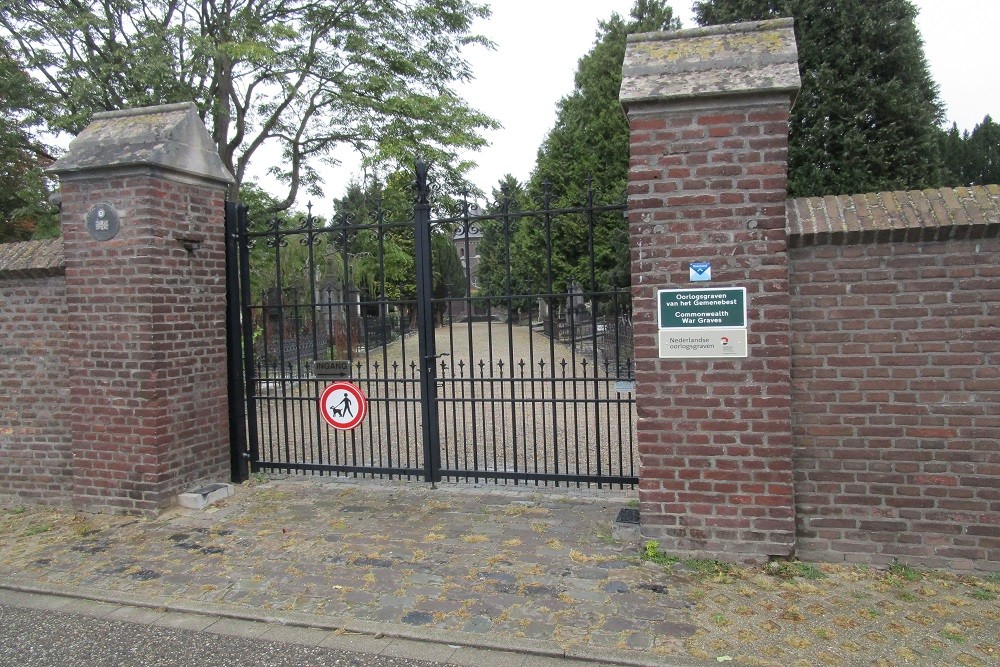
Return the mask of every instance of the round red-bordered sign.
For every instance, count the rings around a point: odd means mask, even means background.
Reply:
[[[326,387],[319,400],[319,407],[325,421],[334,428],[340,430],[351,430],[358,426],[365,418],[367,411],[367,398],[359,387],[349,382],[335,382]]]

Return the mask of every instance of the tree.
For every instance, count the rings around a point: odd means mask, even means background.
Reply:
[[[494,307],[505,307],[507,296],[532,294],[530,278],[532,268],[524,264],[534,253],[511,246],[516,238],[524,238],[517,233],[522,223],[517,213],[530,208],[527,190],[512,174],[506,174],[492,191],[492,202],[487,211],[488,217],[476,222],[483,234],[477,247],[480,257],[477,273],[480,296],[498,297],[489,303]],[[511,303],[512,309],[527,310],[534,305],[532,299],[515,299]]]
[[[1000,126],[992,120],[991,116],[987,115],[981,123],[977,124],[966,140],[966,166],[962,183],[968,185],[1000,184]]]
[[[434,304],[435,315],[441,319],[448,310],[448,304],[447,299],[467,296],[468,290],[467,271],[460,258],[452,236],[445,231],[431,234],[431,244],[432,286],[433,298],[437,300]]]
[[[334,236],[335,252],[341,256],[346,252],[349,269],[348,282],[362,291],[364,301],[414,302],[416,298],[416,271],[415,242],[412,223],[414,206],[413,175],[410,170],[399,170],[389,175],[385,183],[370,181],[364,184],[353,183],[348,189],[347,195],[337,205],[333,223],[344,228],[345,233]],[[437,299],[465,295],[466,273],[452,239],[454,230],[451,225],[435,225],[431,231],[432,297]],[[439,316],[446,310],[446,304],[440,302],[434,305]],[[452,198],[444,197],[441,206],[454,206]],[[407,306],[403,307],[411,318],[415,316],[415,310]]]
[[[1000,183],[1000,127],[988,114],[981,123],[977,124],[971,132],[960,133],[956,123],[947,131],[942,131],[939,136],[939,141],[946,175],[944,185],[987,185]]]
[[[540,203],[545,182],[549,184],[551,197],[561,206],[581,205],[589,182],[596,191],[616,201],[624,196],[629,155],[629,129],[618,98],[622,79],[622,70],[627,34],[633,33],[677,29],[681,27],[679,20],[673,17],[672,9],[662,0],[637,0],[630,14],[632,21],[626,21],[616,13],[608,20],[600,23],[594,48],[580,59],[574,79],[574,90],[558,103],[556,123],[539,149],[536,163],[528,188],[535,200]]]
[[[965,182],[968,158],[967,153],[967,147],[968,131],[963,135],[959,130],[957,124],[953,123],[951,128],[947,130],[941,130],[939,134],[939,149],[942,160],[942,185],[959,185]]]
[[[195,100],[213,135],[223,161],[237,178],[237,192],[253,160],[272,159],[271,173],[288,184],[288,193],[274,204],[279,211],[291,207],[301,189],[319,194],[318,160],[332,160],[334,150],[347,144],[362,152],[372,166],[408,162],[417,151],[459,175],[471,165],[457,155],[485,143],[479,132],[496,122],[468,107],[452,90],[453,83],[472,77],[461,50],[471,44],[490,46],[485,39],[470,32],[472,21],[489,15],[488,8],[471,0],[370,0],[220,0],[216,3],[182,0],[7,0],[0,9],[0,36],[17,46],[20,66],[42,81],[55,104],[38,110],[52,130],[81,131],[94,111],[180,101]],[[271,146],[280,149],[282,158],[264,157]]]
[[[938,123],[942,120],[943,111],[923,53],[922,42],[915,24],[916,8],[907,0],[885,0],[876,4],[863,0],[758,0],[702,0],[695,3],[696,20],[702,25],[769,19],[781,16],[794,16],[802,87],[791,112],[788,195],[797,197],[922,188],[938,185],[942,178]]]
[[[559,102],[556,123],[539,149],[536,164],[525,191],[534,207],[557,209],[584,207],[592,196],[594,203],[620,203],[625,196],[629,155],[629,129],[618,99],[627,34],[632,33],[676,29],[681,26],[664,0],[637,0],[627,21],[617,14],[600,23],[593,49],[579,60],[573,91]],[[591,249],[595,258],[596,288],[629,285],[627,230],[622,214],[599,215],[591,236],[589,218],[583,214],[564,214],[553,217],[550,224],[539,218],[521,218],[510,226],[511,284],[518,294],[567,291],[570,281],[591,288]],[[502,294],[497,266],[487,257],[501,257],[505,251],[491,246],[501,235],[487,230],[480,245],[480,268],[491,294]]]
[[[54,207],[48,203],[49,190],[43,170],[52,160],[48,148],[36,137],[40,119],[31,110],[32,104],[45,103],[44,92],[20,67],[11,55],[7,43],[0,40],[0,99],[5,100],[0,113],[0,242],[11,242],[39,238],[58,236],[58,218]]]

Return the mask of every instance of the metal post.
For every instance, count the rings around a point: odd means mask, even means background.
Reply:
[[[236,208],[236,229],[240,271],[238,275],[241,309],[243,368],[243,384],[245,395],[246,424],[247,444],[250,472],[258,472],[257,466],[260,460],[256,394],[256,384],[253,343],[253,323],[251,302],[249,236],[248,210],[246,205],[240,203]],[[266,348],[266,325],[264,339]],[[266,313],[263,318],[265,323],[267,319]]]
[[[417,320],[420,362],[421,412],[422,410],[425,481],[433,483],[441,480],[441,460],[438,416],[436,370],[436,350],[432,299],[433,295],[433,278],[431,262],[431,238],[428,175],[428,165],[422,160],[417,160],[416,167],[414,221],[417,298]]]
[[[231,480],[238,483],[245,481],[249,476],[246,453],[246,418],[245,387],[243,373],[240,316],[239,277],[237,225],[237,204],[233,202],[225,202],[226,271],[227,297],[226,325],[227,333],[227,357],[231,459]]]

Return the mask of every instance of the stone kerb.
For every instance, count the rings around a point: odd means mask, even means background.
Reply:
[[[658,539],[666,548],[712,554],[731,560],[756,560],[792,554],[795,540],[791,428],[789,306],[785,224],[788,119],[791,101],[800,86],[792,20],[779,20],[628,37],[620,98],[630,123],[629,217],[635,332],[641,527],[644,536]],[[662,358],[659,346],[658,291],[686,289],[746,288],[746,358]],[[692,282],[692,262],[711,264],[711,282]]]
[[[86,511],[153,513],[169,505],[177,493],[194,483],[228,477],[229,457],[226,378],[224,201],[226,189],[233,179],[224,168],[193,103],[98,114],[50,170],[60,178],[69,346],[74,505]]]

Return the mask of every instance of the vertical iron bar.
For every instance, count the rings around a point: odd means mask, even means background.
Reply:
[[[388,349],[391,337],[387,324],[388,299],[386,290],[385,269],[385,221],[380,199],[375,209],[375,224],[377,229],[379,273],[380,277],[378,302],[379,328],[382,346],[382,355],[383,377],[385,381],[381,386],[377,384],[372,388],[378,387],[380,396],[388,387]],[[386,421],[382,432],[388,436],[379,440],[379,460],[378,465],[391,467],[393,461],[391,446],[393,435],[390,425],[390,418],[389,403],[386,398],[384,415]],[[383,440],[387,451],[383,452]],[[387,396],[387,390],[384,395]]]
[[[238,203],[226,201],[225,206],[226,280],[227,309],[226,314],[227,344],[227,368],[232,481],[239,483],[247,480],[249,476],[247,449],[245,380],[242,355],[242,329],[240,325],[240,279],[238,221]]]
[[[511,245],[513,232],[510,211],[510,196],[505,186],[502,190],[501,212],[503,236],[504,240],[505,284],[507,315],[508,355],[511,396],[510,407],[510,420],[503,420],[510,425],[511,433],[510,439],[512,464],[514,472],[518,471],[518,436],[516,416],[516,404],[514,398],[516,394],[516,381],[514,373],[515,362],[514,356],[513,314],[514,310],[512,298],[513,294],[511,271]],[[505,445],[504,450],[504,457],[505,469],[507,468],[506,430],[504,430]],[[530,312],[529,308],[528,336],[530,342],[532,334]],[[503,397],[503,385],[501,385],[501,397]],[[501,411],[507,410],[505,403]],[[516,477],[514,481],[516,486],[518,482]]]
[[[425,464],[425,481],[433,483],[441,480],[436,373],[436,356],[432,300],[433,296],[433,280],[431,262],[430,212],[428,178],[428,165],[422,159],[416,162],[416,199],[414,207],[414,225],[416,266],[418,334],[421,376],[421,406],[423,421],[423,432]]]
[[[471,412],[473,470],[479,470],[479,439],[477,430],[477,397],[474,374],[475,362],[473,325],[474,315],[474,301],[471,293],[472,279],[472,268],[471,245],[472,221],[470,217],[467,195],[463,200],[463,208],[464,242],[466,289],[467,339],[469,368],[468,383],[470,395],[468,406],[463,406],[464,410],[463,414]],[[468,455],[464,465],[468,468]],[[467,438],[467,431],[462,436]],[[474,481],[478,482],[477,476]]]
[[[559,332],[558,323],[553,318],[556,301],[554,288],[555,280],[553,269],[553,253],[552,236],[553,218],[551,206],[551,184],[547,182],[544,189],[545,246],[547,250],[546,269],[546,290],[549,302],[550,338],[549,336],[550,368],[555,366],[555,342]],[[553,403],[553,447],[558,447],[557,414],[556,403]],[[553,396],[556,390],[556,380],[553,372],[551,385]],[[545,447],[546,432],[543,425],[543,447]],[[537,446],[536,448],[536,469],[537,467]],[[545,407],[543,404],[543,424]]]
[[[600,405],[597,401],[600,393],[600,386],[597,340],[597,289],[594,238],[596,229],[596,220],[594,208],[594,193],[590,182],[588,182],[587,195],[588,247],[590,279],[591,309],[591,329],[595,404],[593,413],[595,421],[593,430],[595,437],[595,448],[596,470],[600,472],[602,461],[600,423]],[[588,448],[588,472],[590,472],[589,447]],[[598,488],[603,488],[602,484],[598,481]]]
[[[315,251],[315,246],[319,241],[312,213],[311,201],[307,206],[308,213],[307,227],[309,231],[308,240],[308,261],[310,297],[307,301],[309,308],[309,315],[311,331],[313,368],[315,369],[315,362],[321,357],[318,342],[317,310],[321,301],[316,282]],[[309,441],[311,460],[323,465],[323,448],[319,437],[323,427],[323,420],[320,411],[316,408],[313,419],[309,425]],[[319,380],[307,378],[304,383],[312,388],[311,395],[318,399],[321,390]],[[315,425],[315,438],[312,430]],[[315,454],[312,452],[315,445]]]
[[[249,472],[257,472],[260,459],[259,434],[257,423],[256,378],[254,369],[253,324],[251,298],[248,223],[248,208],[241,204],[236,207],[236,233],[238,238],[240,302],[242,306],[241,319],[243,346],[243,371],[246,390],[246,418],[249,460]]]

